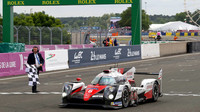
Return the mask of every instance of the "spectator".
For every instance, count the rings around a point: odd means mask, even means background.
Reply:
[[[85,37],[84,44],[89,44],[90,42],[90,32],[88,32]]]
[[[161,39],[161,33],[159,32],[157,32],[157,40],[160,41]]]
[[[116,37],[114,41],[114,46],[118,46],[118,43]]]
[[[106,40],[107,42],[106,37],[103,41],[104,48],[106,45]]]
[[[109,41],[110,40],[109,42],[110,46],[113,46],[113,41],[111,37],[110,37]]]

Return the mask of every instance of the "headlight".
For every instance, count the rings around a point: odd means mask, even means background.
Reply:
[[[109,87],[109,91],[112,92],[114,92],[115,88],[116,87],[111,87],[113,86]]]
[[[65,97],[71,93],[72,86],[70,85],[64,85],[63,90],[62,97]]]
[[[115,95],[111,94],[107,97],[111,100],[115,97],[113,96]]]
[[[62,95],[62,97],[66,97],[67,95],[67,93],[63,92]]]

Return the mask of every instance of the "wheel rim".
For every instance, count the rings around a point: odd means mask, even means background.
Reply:
[[[127,103],[128,101],[129,95],[127,90],[125,90],[123,96],[124,103]]]
[[[158,97],[158,89],[157,85],[155,85],[154,90],[154,98],[157,99]]]

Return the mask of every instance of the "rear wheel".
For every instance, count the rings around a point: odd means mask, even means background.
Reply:
[[[124,108],[128,107],[130,100],[129,95],[129,91],[127,87],[126,86],[123,90],[122,95],[122,105]]]
[[[156,81],[153,85],[152,96],[152,101],[155,102],[158,100],[159,94],[159,90],[158,83]]]

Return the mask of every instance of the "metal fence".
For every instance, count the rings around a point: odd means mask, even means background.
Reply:
[[[102,46],[102,43],[104,39],[110,36],[112,36],[112,34],[118,32],[120,36],[121,33],[122,35],[122,31],[120,30],[100,30],[90,29],[84,30],[76,29],[72,29],[56,27],[45,27],[27,26],[14,26],[14,42],[19,43],[24,43],[27,45],[43,45],[62,44],[84,44],[86,35],[87,34],[89,33],[89,38],[96,39],[96,42],[98,46]],[[2,42],[3,30],[3,26],[0,25],[0,42]]]
[[[71,34],[69,30],[70,29],[65,28],[55,27],[44,27],[26,26],[14,26],[14,42],[19,43],[25,43],[27,45],[31,45],[36,44],[40,45],[49,44],[70,44],[71,42]],[[0,42],[2,42],[3,30],[3,26],[0,25]]]

